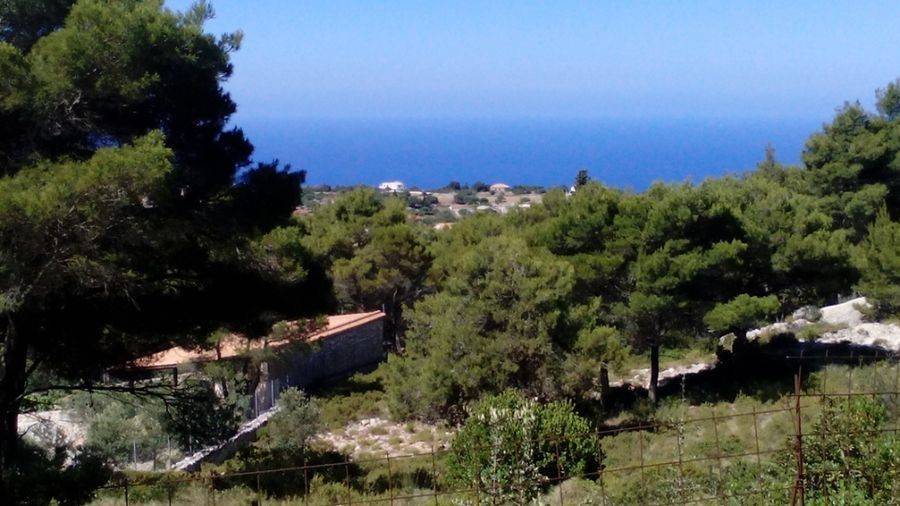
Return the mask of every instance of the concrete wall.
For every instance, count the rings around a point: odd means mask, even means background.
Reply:
[[[260,413],[273,406],[280,392],[286,388],[294,386],[305,388],[322,381],[349,375],[364,367],[380,362],[384,357],[383,334],[384,319],[382,318],[324,338],[309,345],[299,346],[281,353],[278,359],[262,365],[262,374],[255,392],[253,411]]]

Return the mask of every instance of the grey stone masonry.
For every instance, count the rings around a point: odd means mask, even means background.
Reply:
[[[347,329],[323,338],[312,343],[296,346],[280,351],[278,358],[262,365],[260,380],[255,392],[254,411],[259,414],[273,406],[281,390],[293,386],[305,388],[322,381],[342,377],[379,362],[384,359],[383,331],[383,317]]]

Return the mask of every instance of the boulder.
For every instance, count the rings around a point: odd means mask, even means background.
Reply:
[[[822,316],[821,310],[817,307],[813,305],[808,305],[800,308],[794,311],[792,315],[792,320],[806,320],[811,322],[815,322],[820,320]]]
[[[860,309],[871,308],[871,304],[867,301],[865,297],[859,297],[836,305],[821,307],[821,321],[825,323],[837,325],[845,325],[848,327],[854,327],[864,322],[864,314]]]
[[[894,324],[872,323],[862,323],[851,327],[826,333],[816,341],[827,344],[848,343],[859,346],[873,347],[900,353],[900,326]]]

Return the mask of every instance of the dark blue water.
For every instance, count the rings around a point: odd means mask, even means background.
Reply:
[[[308,172],[308,183],[337,185],[372,184],[388,180],[402,180],[409,186],[438,187],[452,180],[463,182],[478,181],[549,185],[570,184],[579,168],[587,168],[592,176],[609,185],[640,190],[655,181],[701,181],[706,177],[740,172],[753,168],[762,157],[767,143],[773,144],[782,163],[798,163],[805,139],[821,127],[822,119],[759,120],[583,120],[573,121],[523,120],[383,120],[376,121],[246,120],[238,121],[257,148],[255,156],[259,161],[275,158]]]

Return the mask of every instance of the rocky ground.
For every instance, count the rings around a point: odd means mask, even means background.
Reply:
[[[872,307],[863,296],[836,305],[823,307],[817,310],[813,308],[802,308],[796,311],[790,319],[747,332],[747,339],[751,341],[775,334],[798,333],[804,329],[819,325],[826,329],[821,335],[815,336],[815,342],[833,344],[846,343],[880,349],[896,353],[900,351],[900,326],[890,323],[866,322],[864,312]],[[800,341],[805,341],[801,336]]]
[[[318,436],[319,442],[325,443],[354,459],[374,458],[388,456],[393,457],[426,453],[447,448],[453,433],[445,428],[418,422],[398,423],[376,417],[353,422],[339,430],[326,432]]]
[[[823,344],[837,344],[846,343],[894,353],[900,353],[900,325],[889,323],[866,322],[864,311],[871,308],[870,304],[863,296],[839,304],[817,308],[808,307],[797,310],[786,320],[748,331],[747,339],[752,341],[780,334],[799,334],[804,329],[822,329],[822,334],[815,336],[815,342]],[[716,364],[715,357],[709,360],[663,368],[658,375],[660,384],[714,368]],[[625,374],[625,378],[610,382],[613,387],[628,386],[649,388],[650,368],[633,369]],[[804,342],[805,338],[798,337],[799,341]]]
[[[746,337],[752,341],[774,335],[789,333],[798,335],[799,340],[808,339],[827,344],[849,343],[887,352],[900,353],[900,324],[867,322],[864,314],[869,305],[865,298],[857,298],[840,304],[819,308],[802,308],[786,319],[748,332]],[[446,448],[452,437],[452,431],[444,427],[415,422],[397,423],[382,418],[374,417],[350,423],[341,429],[324,432],[318,436],[318,441],[357,459],[418,454]],[[52,410],[20,416],[20,432],[26,437],[31,438],[49,446],[59,445],[78,446],[84,442],[85,428],[75,421],[72,413],[60,410]],[[709,360],[667,367],[660,371],[659,379],[661,384],[711,369],[716,366],[715,358]],[[649,381],[649,368],[631,370],[622,379],[612,382],[612,386],[630,386],[647,388]],[[253,433],[265,423],[264,416],[246,423],[242,432]],[[183,461],[191,466],[204,459],[205,455],[197,454]],[[822,332],[807,332],[807,338],[801,336],[804,329]]]

